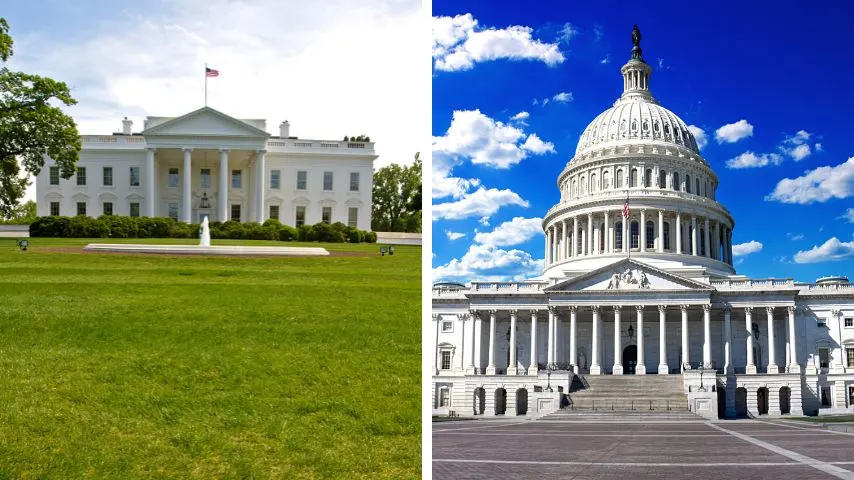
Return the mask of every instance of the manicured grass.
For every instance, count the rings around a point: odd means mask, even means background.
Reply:
[[[845,423],[854,422],[854,415],[835,415],[833,416],[815,416],[795,417],[791,417],[788,419],[815,423]]]
[[[394,256],[379,257],[377,245],[321,244],[329,250],[348,256],[259,258],[85,254],[78,248],[104,239],[31,239],[30,252],[18,252],[13,239],[0,239],[0,478],[421,478],[420,247],[398,246]],[[130,240],[124,243],[199,243],[195,240]],[[213,244],[276,244],[281,242],[213,240]]]

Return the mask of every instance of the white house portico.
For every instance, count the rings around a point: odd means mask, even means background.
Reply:
[[[581,136],[575,153],[558,177],[559,202],[544,215],[545,261],[543,276],[520,282],[435,283],[432,298],[435,358],[432,375],[434,411],[471,415],[505,415],[540,414],[560,407],[569,408],[635,408],[639,401],[646,410],[708,410],[721,417],[854,412],[854,286],[844,277],[827,277],[808,284],[786,279],[752,279],[735,272],[732,255],[734,218],[716,199],[718,180],[683,120],[659,105],[648,88],[652,68],[643,60],[638,40],[626,65],[622,67],[624,91],[613,106],[595,118]]]
[[[197,223],[206,215],[211,220],[263,221],[273,217],[291,226],[336,221],[370,230],[373,162],[377,157],[370,142],[318,140],[302,139],[290,136],[290,123],[281,123],[278,137],[266,132],[266,121],[259,119],[239,120],[207,107],[179,117],[147,117],[142,133],[132,133],[132,121],[124,119],[123,132],[111,135],[85,135],[77,174],[68,180],[60,179],[58,170],[49,159],[36,180],[38,215],[88,215],[115,214],[135,216],[169,216],[184,222]]]

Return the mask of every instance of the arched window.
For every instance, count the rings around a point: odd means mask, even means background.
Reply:
[[[670,232],[669,223],[665,223],[663,224],[664,236],[664,249],[670,249]]]
[[[609,173],[607,170],[603,172],[603,177],[602,175],[603,181],[603,189],[609,189],[610,187],[610,180]]]
[[[663,189],[666,188],[667,173],[663,170],[660,170],[659,179],[659,188]]]
[[[696,188],[695,193],[699,195],[700,195],[700,182],[699,178],[696,178],[695,180],[696,184]]]
[[[665,124],[664,128],[664,132],[667,138],[669,139],[670,134],[670,130],[669,125]]]
[[[648,188],[651,187],[652,177],[652,169],[647,169],[645,173],[644,182],[644,186]]]
[[[649,130],[649,125],[647,120],[644,120],[642,126],[643,131],[646,132]]]
[[[571,194],[571,195],[573,198],[577,197],[577,182],[574,178],[572,181]]]
[[[646,248],[651,249],[655,248],[654,242],[655,238],[655,229],[653,221],[647,221],[646,226]]]
[[[614,229],[615,237],[615,250],[623,250],[623,226],[622,222],[616,222]]]
[[[631,126],[631,130],[634,132],[638,131],[637,130],[637,124],[636,120],[632,120]]]
[[[616,177],[616,188],[622,188],[623,186],[623,172],[620,168],[620,170],[617,170]]]
[[[674,172],[673,175],[673,190],[678,191],[680,190],[680,181],[678,172]]]
[[[653,124],[653,128],[655,133],[658,134],[659,130],[660,130],[659,123],[656,119]]]
[[[700,250],[699,254],[702,256],[706,256],[705,243],[705,233],[703,228],[701,228],[699,232],[700,237],[699,242],[700,246]]]
[[[594,173],[591,176],[590,192],[595,192],[597,188],[597,177],[595,173]]]
[[[580,185],[580,194],[583,195],[586,193],[586,177],[582,176],[581,178]]]
[[[691,193],[691,187],[690,176],[686,174],[685,179],[685,189],[687,193]]]
[[[637,221],[632,221],[630,225],[631,231],[630,235],[631,241],[631,248],[639,248],[639,226]]]
[[[637,186],[637,169],[632,168],[630,172],[630,180],[629,187],[633,188]]]

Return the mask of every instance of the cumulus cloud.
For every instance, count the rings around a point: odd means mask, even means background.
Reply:
[[[776,153],[756,154],[752,151],[748,151],[726,161],[726,167],[732,169],[741,169],[762,167],[770,164],[777,165],[781,163],[784,157]]]
[[[752,136],[754,127],[744,119],[743,119],[733,123],[724,125],[715,131],[715,137],[718,143],[734,143],[742,139]]]
[[[536,134],[532,133],[527,137],[525,141],[521,146],[522,149],[528,152],[539,155],[547,153],[555,153],[554,145],[550,142],[543,142]]]
[[[446,235],[449,241],[453,241],[457,240],[466,236],[466,234],[464,233],[458,232],[454,232],[449,230],[445,230]]]
[[[784,139],[780,146],[778,147],[781,152],[796,161],[800,161],[812,154],[811,148],[808,142],[812,135],[812,134],[804,130],[800,130],[793,135]],[[816,144],[816,151],[820,151],[820,144]]]
[[[492,216],[501,208],[506,206],[515,205],[528,208],[529,203],[514,192],[508,189],[485,188],[481,186],[473,192],[465,194],[458,200],[433,205],[433,220],[445,219],[450,220],[455,220],[472,217]]]
[[[793,179],[785,178],[779,181],[772,192],[765,197],[765,201],[778,201],[784,203],[805,204],[822,203],[834,198],[842,199],[854,195],[854,156],[845,162],[836,166],[825,166],[806,171],[802,176]]]
[[[579,33],[579,30],[572,25],[572,24],[568,22],[564,24],[559,33],[559,41],[567,43]]]
[[[490,217],[488,216],[482,216],[477,222],[483,226],[489,226],[490,224]]]
[[[447,280],[476,281],[495,281],[522,280],[539,274],[543,267],[543,259],[535,259],[528,253],[519,249],[505,250],[494,245],[482,244],[473,244],[465,254],[459,259],[453,259],[446,264],[433,268],[432,273],[434,281]]]
[[[848,208],[844,214],[837,218],[845,219],[848,223],[854,223],[854,208]]]
[[[516,217],[511,220],[498,225],[493,231],[477,233],[474,238],[474,242],[498,246],[507,246],[518,245],[524,243],[538,235],[543,235],[542,218],[532,218]]]
[[[522,111],[511,117],[511,120],[525,126],[527,125],[526,121],[530,116],[529,112],[525,111]]]
[[[732,253],[735,257],[748,255],[749,254],[758,252],[762,250],[763,244],[755,240],[751,240],[751,241],[739,244],[732,244]]]
[[[524,26],[510,26],[504,29],[488,28],[481,28],[477,20],[470,14],[465,15],[432,17],[432,31],[433,35],[432,54],[434,61],[434,68],[439,71],[456,71],[469,70],[477,63],[502,59],[515,60],[536,60],[552,66],[562,63],[565,59],[556,43],[545,43],[532,38],[532,28]]]
[[[707,146],[708,142],[708,138],[706,132],[701,128],[697,126],[693,125],[688,125],[688,129],[695,139],[699,149],[702,150]]]
[[[802,251],[798,251],[793,258],[795,263],[803,264],[808,263],[816,263],[854,258],[854,240],[847,242],[842,242],[834,236],[819,246],[814,246],[810,250]]]
[[[569,102],[573,100],[573,96],[571,92],[561,92],[557,94],[555,94],[552,98],[552,100],[561,103],[565,103]]]

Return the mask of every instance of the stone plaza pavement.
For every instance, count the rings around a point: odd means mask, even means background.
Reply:
[[[701,419],[681,420],[583,418],[564,420],[486,420],[437,423],[432,427],[433,450],[432,470],[434,479],[647,479],[711,478],[736,479],[854,479],[854,434],[829,431],[819,426],[778,420],[741,420],[710,422]]]

